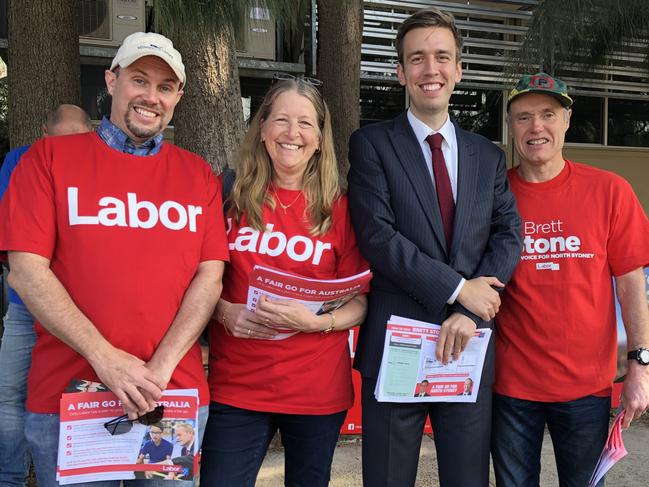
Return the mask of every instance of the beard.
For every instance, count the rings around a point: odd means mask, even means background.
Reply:
[[[129,103],[125,118],[125,124],[128,130],[137,138],[146,139],[152,138],[162,132],[164,128],[163,125],[164,113],[159,105],[150,105],[140,101],[136,100]],[[158,119],[158,124],[152,127],[147,127],[139,125],[133,119],[132,115],[135,105],[154,111],[159,114]]]

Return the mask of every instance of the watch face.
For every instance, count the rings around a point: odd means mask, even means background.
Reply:
[[[649,363],[649,350],[647,349],[643,349],[639,351],[638,356],[639,361],[643,364],[648,365]]]

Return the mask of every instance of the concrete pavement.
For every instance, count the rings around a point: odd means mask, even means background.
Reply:
[[[649,422],[645,417],[633,424],[631,428],[623,433],[623,439],[630,454],[614,466],[607,477],[607,487],[649,487]],[[352,487],[361,486],[361,438],[342,436],[335,453],[330,487]],[[283,487],[283,453],[281,448],[274,448],[268,452],[257,481],[256,487]],[[416,487],[438,487],[434,443],[430,437],[424,436],[420,455],[419,470]],[[557,487],[558,482],[551,443],[547,432],[542,453],[541,487]],[[496,485],[492,474],[490,485]]]

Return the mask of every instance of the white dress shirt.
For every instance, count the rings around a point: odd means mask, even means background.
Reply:
[[[447,115],[446,121],[437,132],[433,130],[426,124],[415,116],[409,108],[407,115],[408,120],[420,145],[430,175],[434,186],[435,184],[434,175],[432,165],[432,151],[426,139],[430,134],[439,133],[444,137],[441,148],[451,184],[454,202],[457,201],[458,152],[458,145],[454,126]],[[446,302],[453,305],[465,282],[463,277],[457,287]]]
[[[407,116],[410,124],[421,147],[429,173],[435,185],[434,175],[432,167],[432,152],[426,139],[430,134],[440,133],[443,138],[442,147],[441,147],[451,184],[454,201],[457,201],[458,152],[457,140],[454,126],[447,115],[446,121],[438,131],[434,131],[430,127],[420,120],[408,109]]]

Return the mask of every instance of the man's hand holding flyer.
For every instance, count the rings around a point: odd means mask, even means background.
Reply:
[[[297,300],[317,315],[328,313],[339,308],[366,288],[372,276],[369,270],[346,278],[330,280],[322,280],[309,278],[285,272],[274,268],[256,265],[250,275],[247,302],[247,308],[254,312],[260,297],[264,295],[272,299],[292,299]],[[280,329],[274,340],[284,339],[296,334],[296,331],[289,329]]]
[[[436,359],[435,352],[441,326],[392,315],[388,322],[381,366],[376,386],[375,395],[378,402],[476,402],[487,348],[491,334],[491,329],[477,329],[475,334],[458,360],[451,361],[446,365]]]

